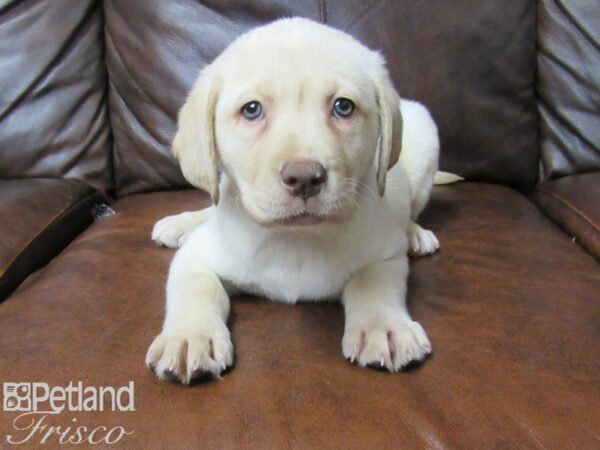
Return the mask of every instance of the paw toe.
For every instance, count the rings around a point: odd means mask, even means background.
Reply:
[[[364,350],[359,354],[358,361],[359,365],[365,367],[367,366],[380,368],[383,367],[389,367],[391,360],[391,354],[388,342],[387,332],[384,330],[376,330],[365,335],[365,341]]]
[[[154,341],[149,348],[146,359],[146,363],[154,372],[159,379],[169,381],[175,381],[187,384],[207,376],[220,378],[221,372],[233,363],[233,346],[228,335],[224,336],[217,335],[213,337],[198,335],[167,335],[161,334]]]
[[[397,350],[394,359],[394,364],[397,369],[404,367],[415,361],[422,361],[431,351],[431,345],[427,336],[421,325],[417,322],[410,322],[410,323],[393,333],[394,344]]]
[[[348,329],[344,334],[342,342],[342,350],[344,357],[352,362],[355,362],[357,357],[361,350],[362,342],[362,330],[358,329]]]

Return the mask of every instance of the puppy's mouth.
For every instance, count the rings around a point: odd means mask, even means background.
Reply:
[[[298,213],[280,218],[275,221],[280,225],[293,226],[308,226],[334,222],[336,217],[330,215],[318,214],[307,211],[309,210],[305,210]]]
[[[322,226],[339,223],[343,221],[345,217],[337,212],[329,211],[319,208],[315,208],[303,207],[292,210],[282,211],[279,214],[273,215],[266,220],[261,220],[255,216],[254,219],[261,225],[268,228],[273,227],[301,227],[305,228]]]
[[[277,204],[265,202],[242,202],[246,210],[255,221],[262,226],[269,228],[273,227],[308,228],[312,227],[317,228],[324,226],[338,224],[347,220],[352,213],[355,202],[351,201],[351,195],[339,195],[329,199],[325,199],[320,196],[312,197],[306,200],[299,198],[287,198]]]

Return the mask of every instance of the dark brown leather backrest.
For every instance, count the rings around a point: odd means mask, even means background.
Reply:
[[[525,188],[534,185],[538,164],[537,117],[534,94],[535,54],[535,2],[526,0],[435,0],[423,1],[405,0],[384,2],[353,0],[327,0],[327,23],[349,32],[371,47],[381,49],[386,56],[396,87],[402,96],[419,100],[431,110],[440,130],[441,144],[441,167],[470,179],[495,182]]]
[[[302,1],[211,1],[107,0],[105,4],[107,65],[110,79],[110,114],[115,140],[115,167],[118,192],[122,195],[142,191],[183,186],[185,182],[170,151],[177,113],[200,69],[222,51],[234,38],[251,28],[283,16],[301,15],[333,25],[354,35],[373,48],[381,49],[386,56],[397,88],[403,96],[420,100],[431,109],[441,131],[443,168],[475,180],[484,180],[520,186],[532,186],[536,180],[538,164],[537,115],[534,97],[535,42],[535,2],[526,0],[481,1],[469,0],[416,2],[411,0],[387,2],[352,0]]]
[[[597,1],[574,1],[568,2],[544,1],[539,3],[539,22],[538,87],[540,99],[539,105],[541,132],[541,172],[540,177],[542,181],[573,174],[600,170],[600,9]]]
[[[189,1],[167,2],[159,0],[130,0],[126,2],[109,0],[105,4],[107,65],[110,78],[110,115],[115,138],[114,156],[117,190],[120,195],[187,185],[171,152],[171,141],[175,132],[177,114],[201,68],[211,61],[232,41],[243,32],[284,15],[304,15],[319,21],[318,2],[254,1]]]
[[[0,13],[0,178],[46,177],[79,179],[103,191],[113,186],[110,147],[110,134],[106,104],[106,71],[104,66],[102,3],[94,0],[53,0],[49,1],[3,1]]]

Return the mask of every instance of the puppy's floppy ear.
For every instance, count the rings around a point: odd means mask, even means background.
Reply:
[[[178,129],[172,144],[173,153],[179,162],[184,176],[193,186],[203,189],[209,193],[214,204],[218,203],[219,193],[218,158],[215,139],[215,110],[218,97],[219,82],[215,74],[214,65],[209,65],[201,73],[179,113],[178,122]]]
[[[402,130],[403,126],[402,117],[400,111],[400,97],[394,88],[386,67],[383,57],[379,54],[375,53],[376,60],[373,78],[375,92],[379,110],[379,137],[377,151],[377,183],[379,193],[382,197],[384,193],[387,171],[397,163],[399,158],[402,142]]]

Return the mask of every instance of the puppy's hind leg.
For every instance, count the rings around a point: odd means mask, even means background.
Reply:
[[[411,205],[411,220],[407,231],[409,244],[409,255],[414,257],[430,255],[438,251],[440,247],[439,241],[433,231],[421,227],[417,222],[418,217],[429,201],[430,194],[433,182],[422,185],[420,190],[413,195]]]
[[[191,231],[207,220],[213,212],[214,206],[209,207],[199,211],[181,213],[176,215],[168,216],[156,222],[152,231],[152,239],[156,244],[176,249],[180,247],[186,239]]]
[[[440,247],[439,242],[433,231],[422,228],[417,222],[411,222],[408,229],[409,249],[409,254],[412,256],[420,256],[429,255],[435,253]]]
[[[400,105],[404,126],[400,162],[408,178],[411,192],[411,221],[408,229],[409,249],[410,255],[419,256],[435,253],[439,248],[439,242],[435,235],[432,231],[424,229],[416,223],[418,217],[428,202],[435,175],[438,168],[439,148],[439,141],[437,128],[427,109],[422,105],[416,102],[402,99]]]

